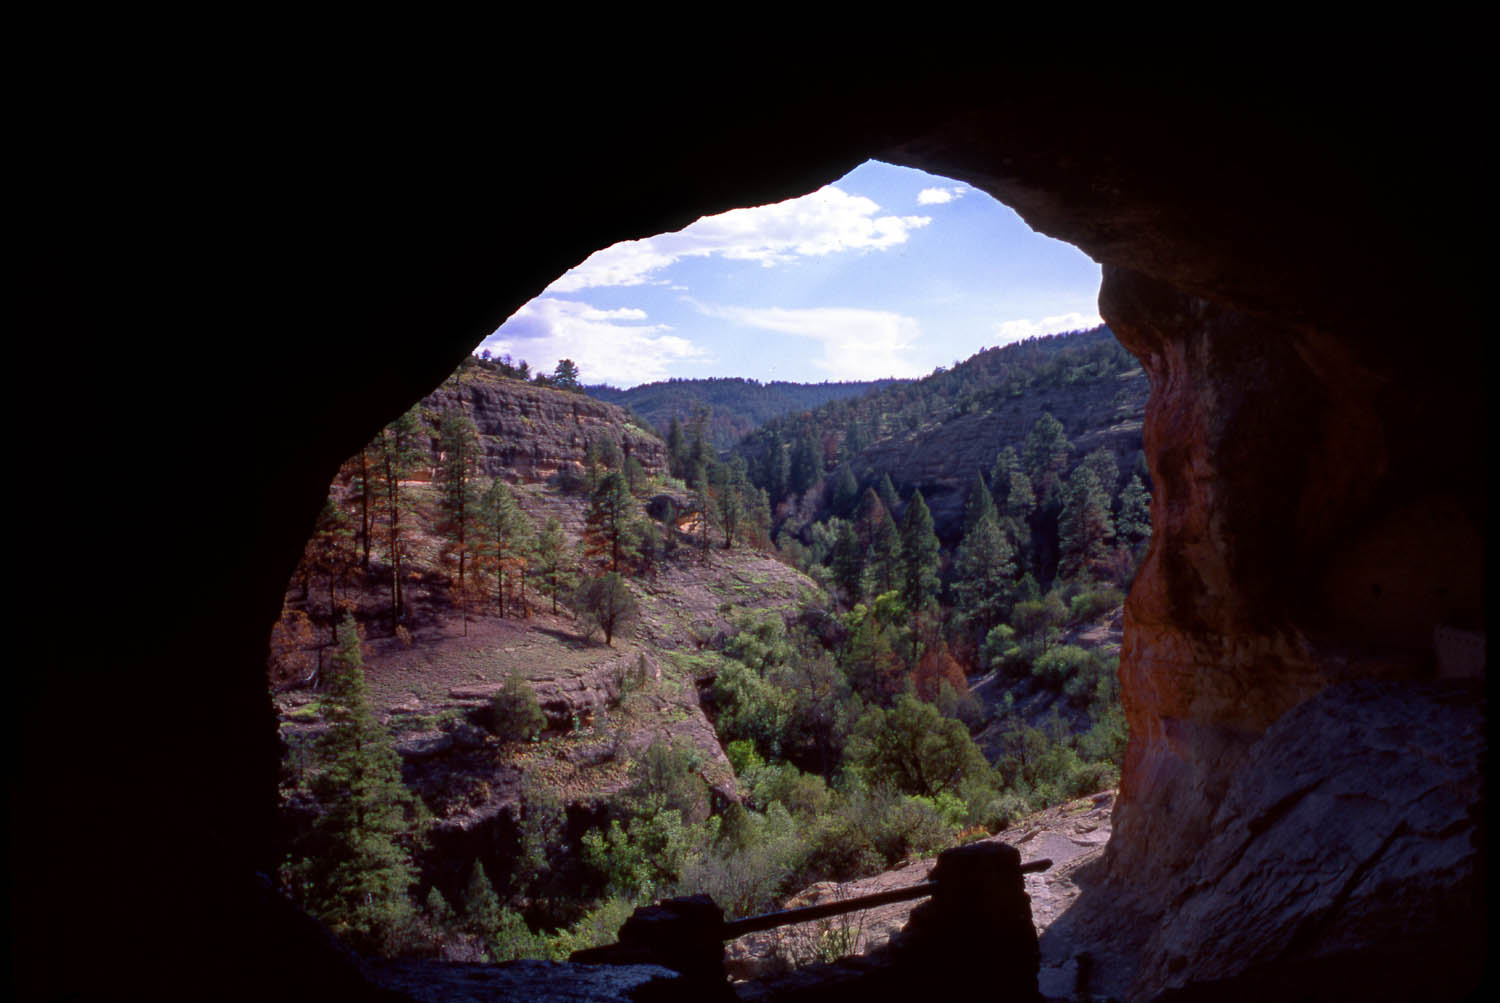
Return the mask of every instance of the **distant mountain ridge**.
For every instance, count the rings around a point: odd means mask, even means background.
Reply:
[[[605,384],[582,388],[592,398],[630,409],[665,435],[674,416],[686,426],[692,421],[696,406],[709,405],[713,411],[705,429],[713,448],[726,451],[766,422],[789,415],[822,407],[832,401],[856,397],[909,381],[892,379],[864,381],[805,383],[778,381],[763,383],[753,379],[737,378],[676,379],[644,384],[625,391]]]
[[[941,536],[955,533],[974,474],[989,471],[997,453],[1007,445],[1021,451],[1030,430],[1044,411],[1059,419],[1072,446],[1071,468],[1094,448],[1109,448],[1124,476],[1144,472],[1140,460],[1142,423],[1150,384],[1139,364],[1103,325],[1092,329],[1038,337],[978,352],[968,359],[923,378],[880,389],[859,398],[832,401],[815,410],[773,419],[738,443],[735,450],[746,458],[752,479],[761,486],[774,485],[771,458],[780,451],[795,455],[800,442],[816,456],[816,470],[801,477],[802,484],[831,477],[846,462],[862,488],[886,474],[903,497],[921,488]],[[819,508],[804,505],[800,521],[814,518]],[[773,504],[786,495],[771,488]]]

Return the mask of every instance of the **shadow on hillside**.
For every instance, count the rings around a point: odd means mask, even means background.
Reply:
[[[554,628],[536,626],[531,629],[536,632],[550,637],[572,649],[579,650],[594,647],[605,647],[601,644],[597,645],[576,633]]]

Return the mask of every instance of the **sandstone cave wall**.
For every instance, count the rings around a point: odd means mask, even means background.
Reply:
[[[1464,52],[1415,73],[1403,59],[1373,70],[1365,53],[1238,63],[1221,50],[1162,59],[1112,41],[1060,68],[1051,59],[947,60],[931,75],[894,80],[859,58],[768,81],[727,62],[709,86],[580,121],[570,96],[491,69],[463,89],[425,95],[415,79],[360,71],[333,105],[328,66],[197,66],[154,91],[133,66],[96,88],[56,93],[44,120],[24,116],[28,200],[22,219],[25,289],[42,303],[25,371],[49,374],[86,415],[89,464],[27,463],[75,490],[48,493],[40,530],[23,536],[44,653],[15,675],[21,722],[12,732],[11,810],[15,980],[23,997],[288,998],[357,998],[354,969],[311,930],[290,921],[263,877],[275,871],[276,732],[263,683],[264,643],[292,568],[339,462],[444,379],[480,339],[565,270],[608,243],[680,228],[703,214],[795,197],[873,157],[938,171],[990,191],[1043,233],[1073,242],[1107,267],[1103,314],[1146,367],[1154,389],[1146,445],[1157,481],[1155,550],[1131,600],[1124,671],[1133,740],[1113,855],[1117,874],[1171,899],[1154,875],[1192,851],[1232,765],[1276,713],[1336,677],[1430,673],[1432,624],[1482,627],[1474,568],[1485,535],[1482,271],[1473,208],[1488,187],[1478,160],[1453,149],[1477,119]],[[56,545],[100,524],[99,487],[110,486],[104,561],[58,561]],[[63,369],[56,355],[106,333],[129,339],[129,350]],[[112,575],[109,601],[79,612],[76,585],[82,566]],[[183,360],[218,361],[215,380],[185,386]],[[603,83],[580,69],[554,85]]]

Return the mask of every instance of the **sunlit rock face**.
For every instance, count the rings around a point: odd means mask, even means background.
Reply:
[[[1462,812],[1479,802],[1483,713],[1448,714],[1420,695],[1440,669],[1433,639],[1482,628],[1485,422],[1471,322],[1451,296],[1440,321],[1421,314],[1446,279],[1408,243],[1368,232],[1379,207],[1334,157],[1289,153],[1286,136],[1262,122],[1217,134],[1212,122],[1184,115],[1180,133],[1152,124],[1091,121],[1085,138],[1050,137],[1047,153],[1012,152],[1047,126],[1014,112],[986,113],[907,142],[898,160],[971,180],[1011,206],[1040,231],[1070,240],[1105,264],[1099,311],[1151,379],[1143,442],[1154,480],[1152,546],[1129,597],[1121,665],[1122,697],[1132,730],[1102,890],[1079,905],[1102,914],[1097,929],[1132,932],[1141,970],[1131,996],[1208,991],[1231,997],[1317,977],[1323,993],[1356,968],[1371,986],[1408,963],[1380,948],[1401,936],[1472,947],[1473,908],[1419,911],[1399,887],[1363,886],[1358,907],[1327,906],[1352,870],[1389,867],[1394,852],[1410,866],[1404,889],[1429,885],[1427,902],[1473,903],[1483,844]],[[1399,853],[1332,837],[1320,842],[1273,823],[1279,807],[1243,801],[1287,769],[1362,778],[1373,790],[1386,770],[1416,789],[1447,790],[1455,836],[1441,846],[1418,839]],[[1439,765],[1415,741],[1393,743],[1347,729],[1337,750],[1309,737],[1278,751],[1267,729],[1327,689],[1358,679],[1412,687],[1410,704],[1468,737],[1466,751]],[[1234,853],[1268,864],[1240,886],[1204,862]],[[1416,801],[1395,795],[1375,814],[1394,827]],[[1308,896],[1324,904],[1299,913],[1285,902]],[[1213,948],[1231,926],[1234,951]],[[1273,163],[1297,157],[1297,171]]]
[[[1413,414],[1391,403],[1417,395],[1392,394],[1392,375],[1373,370],[1331,335],[1282,328],[1191,296],[1125,269],[1108,269],[1100,301],[1123,343],[1143,361],[1152,381],[1144,439],[1155,484],[1152,547],[1127,604],[1121,687],[1132,731],[1111,870],[1136,882],[1161,882],[1196,854],[1241,754],[1279,716],[1335,681],[1365,677],[1421,679],[1434,675],[1433,630],[1443,622],[1478,622],[1483,530],[1446,485],[1426,479],[1402,452]]]

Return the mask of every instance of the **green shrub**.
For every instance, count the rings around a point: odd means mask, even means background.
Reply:
[[[535,741],[546,726],[546,718],[530,685],[515,672],[506,678],[502,687],[493,697],[490,704],[490,724],[492,732],[504,742],[516,742]]]
[[[765,761],[756,750],[754,742],[748,739],[737,739],[729,742],[725,747],[726,755],[736,776],[750,782],[753,775],[765,766]]]
[[[1093,723],[1089,730],[1079,737],[1077,747],[1080,755],[1086,760],[1111,763],[1118,770],[1123,764],[1124,751],[1128,738],[1128,726],[1122,709],[1117,702],[1106,706]]]
[[[793,818],[780,803],[773,803],[764,815],[745,811],[740,817],[739,834],[735,840],[722,839],[711,852],[690,859],[683,867],[678,894],[708,893],[728,916],[740,916],[768,910],[787,888],[791,876],[798,871],[810,852]]]
[[[1120,606],[1124,601],[1124,593],[1115,588],[1105,588],[1081,592],[1073,597],[1069,604],[1069,620],[1074,624],[1094,619]]]
[[[1062,690],[1069,681],[1080,675],[1086,676],[1087,691],[1091,693],[1095,684],[1097,668],[1092,654],[1086,649],[1073,645],[1061,645],[1044,651],[1032,664],[1031,673],[1044,685],[1054,690]]]
[[[831,796],[822,776],[800,772],[792,763],[765,767],[758,772],[753,791],[754,802],[765,810],[779,803],[795,817],[816,816],[826,811]]]
[[[686,824],[697,824],[709,817],[708,786],[699,774],[701,757],[697,750],[679,742],[669,743],[658,739],[645,749],[631,765],[631,784],[622,793],[622,800],[627,812],[636,815],[651,815],[664,808],[676,809]]]
[[[730,742],[747,739],[753,741],[761,754],[769,760],[780,755],[782,741],[792,713],[792,695],[783,688],[774,685],[754,668],[736,659],[727,659],[719,672],[712,691],[712,701],[717,713],[715,724],[721,738]]]

